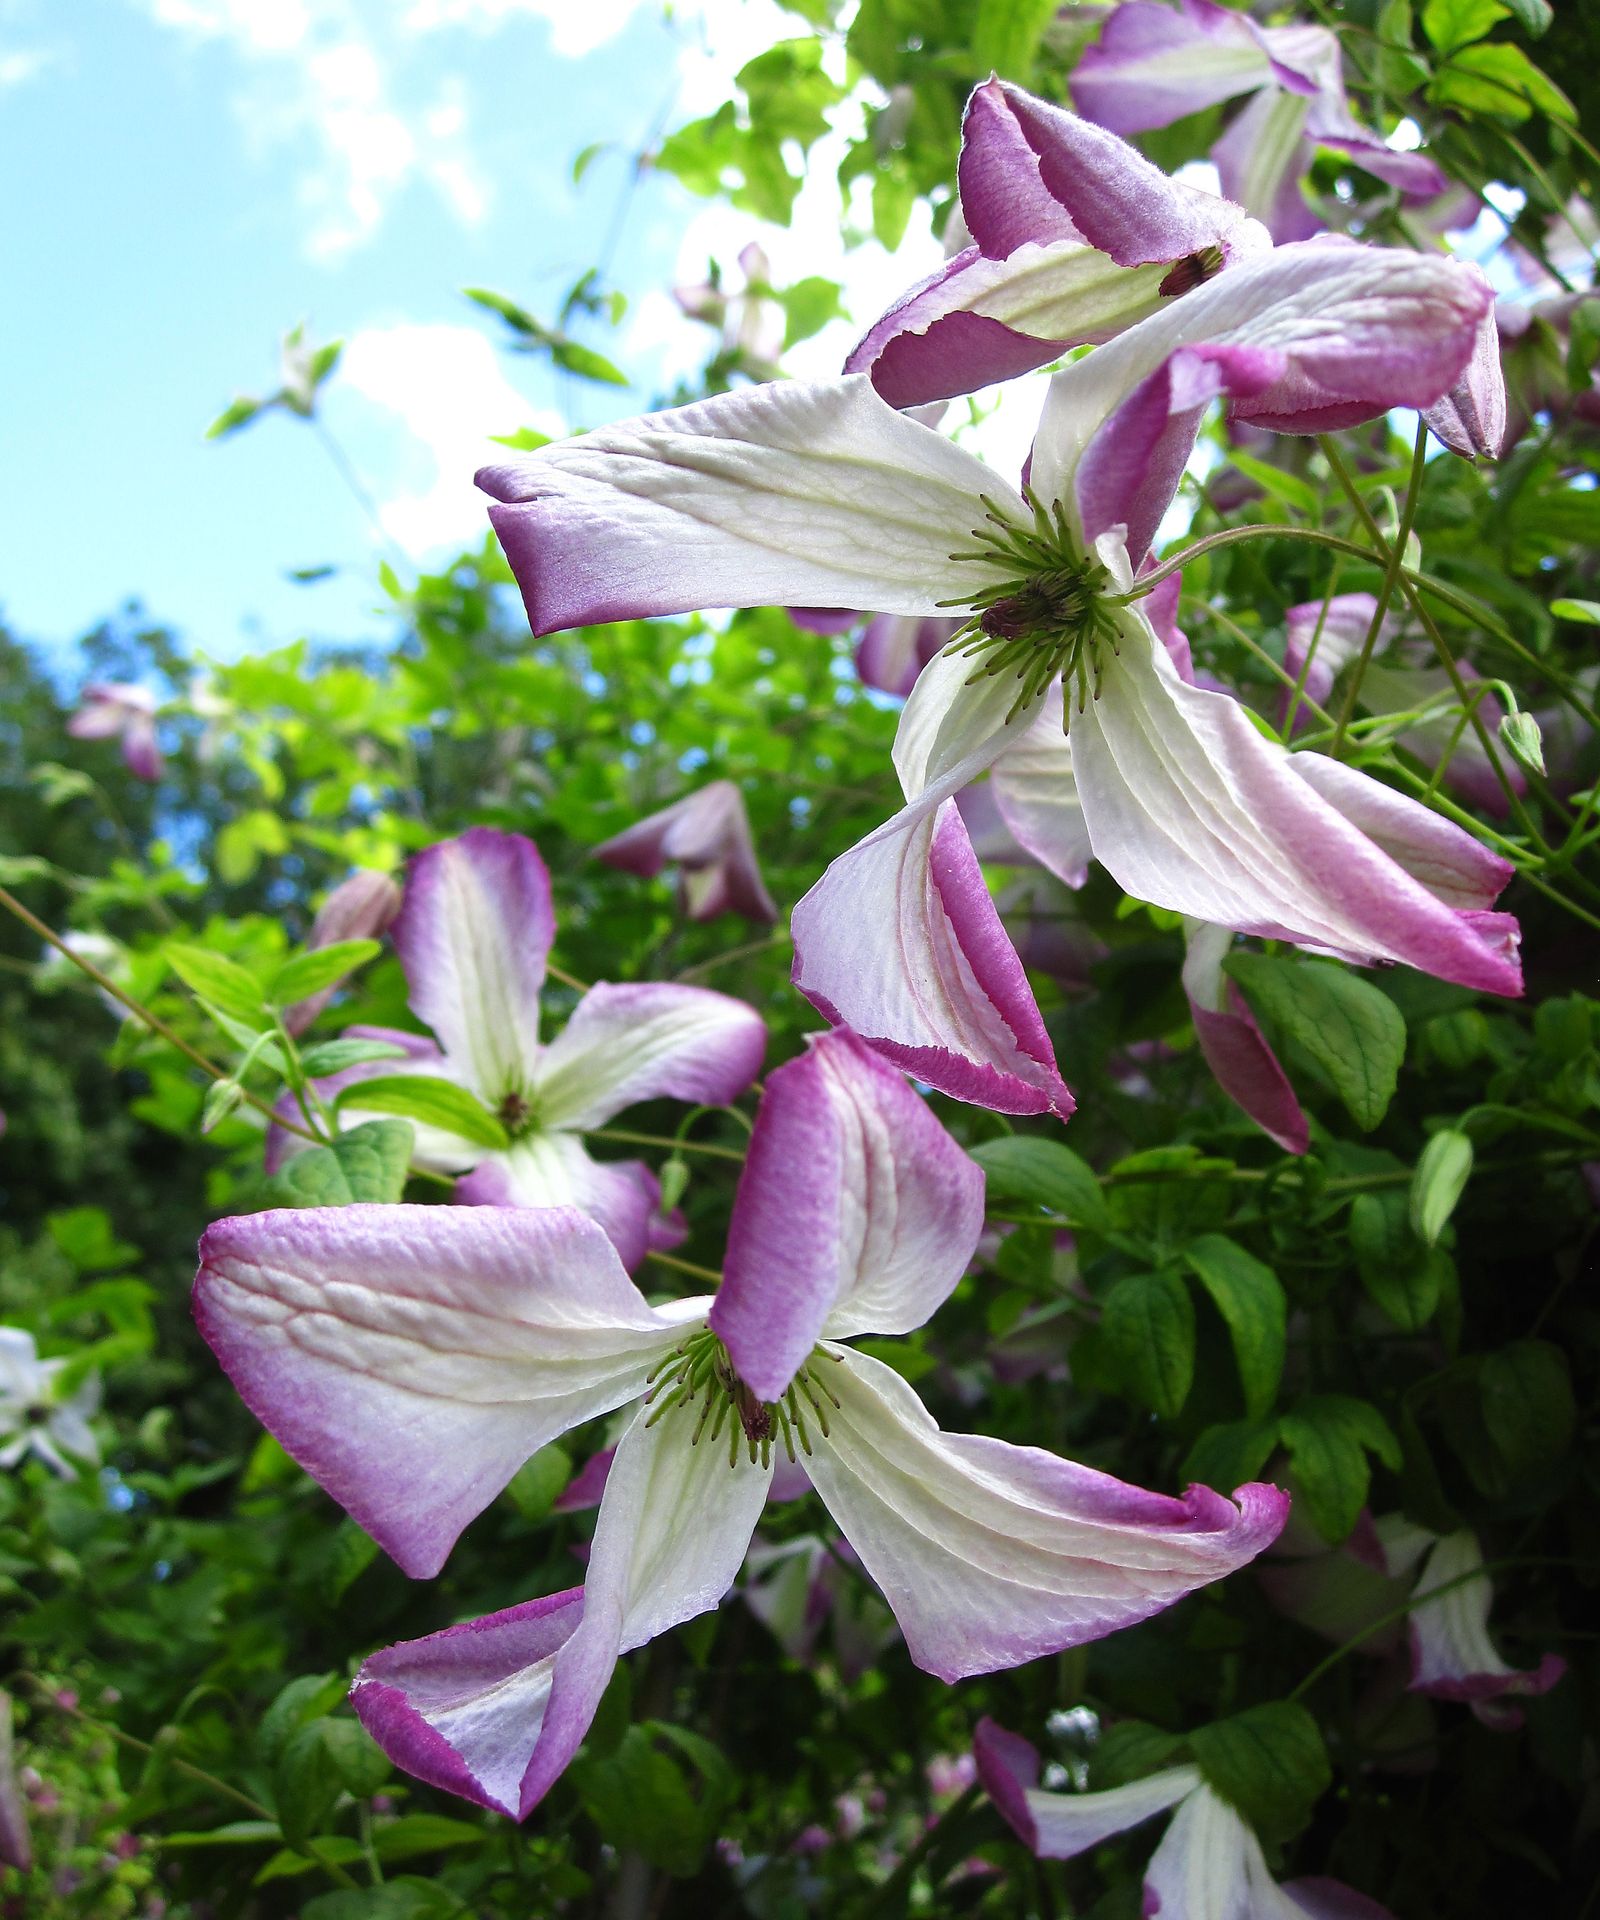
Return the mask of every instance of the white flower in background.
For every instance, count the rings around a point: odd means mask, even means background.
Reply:
[[[73,1478],[77,1472],[67,1455],[98,1465],[99,1448],[89,1424],[101,1401],[99,1377],[92,1375],[69,1395],[59,1396],[55,1382],[69,1361],[64,1357],[40,1361],[33,1336],[20,1328],[0,1327],[0,1460],[0,1467],[16,1469],[31,1452],[62,1477]]]

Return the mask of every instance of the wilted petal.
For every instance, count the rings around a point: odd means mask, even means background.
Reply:
[[[912,1389],[890,1367],[847,1349],[829,1347],[838,1364],[823,1367],[823,1378],[840,1405],[828,1407],[830,1437],[817,1440],[808,1465],[815,1487],[896,1613],[915,1663],[947,1681],[1006,1667],[1097,1638],[1148,1617],[1187,1593],[1244,1565],[1276,1537],[1287,1513],[1287,1495],[1256,1483],[1237,1490],[1239,1506],[1204,1487],[1191,1487],[1182,1500],[1147,1492],[1047,1453],[985,1437],[942,1434]]]
[[[993,765],[988,789],[997,812],[1018,847],[1071,888],[1083,886],[1093,855],[1072,769],[1071,748],[1062,727],[1062,689],[1059,682],[1051,688],[1036,719]]]
[[[533,842],[523,836],[480,826],[417,854],[408,869],[402,909],[391,932],[408,981],[410,1007],[430,1028],[470,1086],[494,1107],[508,1094],[527,1092],[539,1058],[539,998],[555,927],[548,872]]]
[[[1520,972],[1494,950],[1456,907],[1487,905],[1510,870],[1465,833],[1368,777],[1317,754],[1291,754],[1261,735],[1235,699],[1184,684],[1150,635],[1141,645],[1130,632],[1106,665],[1101,697],[1073,720],[1072,744],[1079,791],[1096,855],[1129,894],[1204,921],[1366,958],[1400,961],[1459,984],[1494,992],[1519,992]]]
[[[497,1495],[524,1460],[568,1427],[610,1411],[640,1392],[655,1362],[675,1343],[685,1308],[668,1316],[651,1310],[627,1278],[609,1241],[594,1223],[569,1210],[357,1206],[270,1212],[219,1221],[203,1236],[193,1304],[198,1325],[245,1402],[310,1474],[414,1577],[437,1573],[461,1529]]]
[[[315,917],[305,943],[308,950],[353,939],[375,938],[385,932],[398,913],[402,899],[400,887],[386,874],[359,868],[329,894]],[[305,1031],[332,998],[338,987],[331,986],[285,1010],[283,1017],[286,1028],[294,1037]]]
[[[940,1091],[1000,1112],[1071,1114],[1074,1103],[1055,1066],[1053,1049],[1021,963],[1007,938],[953,800],[929,812],[915,805],[835,861],[793,911],[794,983],[831,1022],[852,1028],[886,1057]]]
[[[1541,1695],[1563,1676],[1567,1663],[1557,1655],[1545,1655],[1535,1670],[1514,1670],[1498,1655],[1488,1634],[1488,1619],[1494,1591],[1487,1575],[1481,1573],[1483,1556],[1474,1532],[1466,1528],[1436,1542],[1419,1573],[1408,1623],[1412,1661],[1411,1690],[1450,1700],[1484,1702],[1508,1695]],[[1501,1725],[1520,1724],[1513,1712]],[[1434,1599],[1426,1597],[1447,1585]]]
[[[694,920],[708,920],[725,911],[737,912],[759,924],[771,924],[778,914],[763,884],[756,858],[743,796],[733,781],[718,780],[627,829],[593,849],[596,857],[622,870],[653,878],[668,864],[679,866],[687,915]]]
[[[1309,94],[1315,83],[1275,62],[1260,32],[1245,15],[1207,0],[1186,0],[1176,9],[1152,0],[1125,0],[1109,14],[1097,43],[1085,50],[1070,78],[1070,92],[1080,113],[1121,135],[1156,128],[1241,94],[1276,83]]]
[[[620,1654],[716,1604],[733,1582],[755,1525],[771,1473],[742,1459],[730,1469],[725,1449],[691,1448],[681,1409],[656,1428],[647,1428],[642,1413],[619,1446],[606,1484],[584,1586],[385,1651],[364,1663],[352,1699],[367,1729],[397,1763],[426,1781],[524,1819],[568,1764],[584,1737]]]
[[[1245,998],[1223,972],[1222,964],[1235,937],[1230,929],[1193,922],[1186,924],[1186,955],[1182,975],[1200,1050],[1222,1090],[1286,1152],[1303,1155],[1309,1144],[1309,1125],[1288,1079],[1261,1030]]]
[[[544,1050],[534,1085],[534,1099],[542,1126],[580,1130],[598,1126],[629,1104],[662,1096],[711,1105],[727,1104],[751,1084],[759,1070],[767,1038],[763,1021],[746,1003],[707,989],[665,983],[601,984],[585,993],[560,1036]]]
[[[485,1155],[471,1172],[457,1182],[454,1198],[460,1203],[475,1206],[541,1208],[572,1206],[601,1226],[628,1271],[637,1267],[651,1246],[651,1223],[659,1208],[659,1185],[641,1161],[598,1162],[590,1157],[579,1138],[570,1133],[538,1132],[516,1141],[509,1149]]]
[[[1254,256],[1174,302],[1170,308],[1053,376],[1034,452],[1031,485],[1042,498],[1066,498],[1079,461],[1094,434],[1124,400],[1182,346],[1244,346],[1283,354],[1285,371],[1252,397],[1235,401],[1232,416],[1281,431],[1310,432],[1360,423],[1397,406],[1430,406],[1460,377],[1471,356],[1489,297],[1480,280],[1448,259],[1324,238]]]
[[[762,1400],[778,1400],[824,1329],[835,1338],[866,1332],[898,1334],[922,1325],[959,1281],[983,1231],[983,1176],[898,1071],[886,1065],[847,1030],[809,1037],[808,1052],[770,1075],[740,1180],[728,1237],[724,1276],[710,1319],[741,1375]]]
[[[1177,1804],[1200,1785],[1201,1775],[1193,1765],[1166,1769],[1113,1790],[1069,1793],[1039,1789],[1040,1756],[1031,1743],[984,1717],[975,1730],[973,1749],[983,1786],[1009,1824],[1037,1857],[1069,1859]]]
[[[502,503],[489,512],[523,592],[531,625],[540,634],[581,623],[713,607],[774,605],[835,606],[934,616],[985,570],[948,558],[969,541],[977,495],[986,493],[1026,520],[1015,492],[973,456],[883,402],[863,375],[829,383],[774,382],[613,426],[480,471],[477,483]]]

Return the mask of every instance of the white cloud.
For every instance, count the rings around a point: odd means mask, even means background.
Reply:
[[[378,503],[383,529],[413,558],[480,540],[487,527],[484,498],[471,483],[475,468],[506,453],[489,439],[529,425],[556,436],[566,430],[556,416],[536,411],[504,375],[489,339],[472,327],[402,324],[359,331],[344,346],[337,389],[330,389],[330,404],[337,404],[340,433],[351,446],[358,466],[384,475],[391,489]]]
[[[244,62],[244,79],[233,105],[250,141],[263,153],[290,149],[310,156],[298,180],[298,196],[309,216],[305,247],[314,259],[335,260],[376,232],[395,196],[414,180],[431,185],[465,224],[480,222],[488,208],[488,186],[471,155],[461,77],[429,68],[425,92],[397,90],[394,59],[385,43],[394,18],[388,4],[363,5],[357,0],[145,0],[156,23],[199,41],[227,45]]]
[[[0,51],[0,92],[29,83],[51,66],[57,64],[60,55],[50,49],[15,49]]]
[[[403,31],[423,35],[443,29],[468,29],[480,32],[494,32],[515,16],[542,20],[549,27],[551,50],[561,58],[579,58],[618,38],[645,0],[413,0],[400,22]]]

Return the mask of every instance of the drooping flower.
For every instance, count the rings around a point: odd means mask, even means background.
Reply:
[[[650,1246],[660,1195],[655,1176],[640,1162],[596,1162],[582,1139],[630,1104],[661,1097],[723,1105],[751,1085],[766,1045],[763,1022],[747,1004],[711,990],[667,983],[599,984],[587,990],[556,1040],[539,1038],[540,996],[555,927],[548,874],[534,844],[523,836],[477,826],[414,857],[391,934],[410,988],[409,1005],[436,1038],[376,1027],[351,1028],[352,1036],[390,1041],[407,1057],[364,1063],[321,1084],[326,1097],[362,1081],[398,1074],[437,1077],[469,1091],[503,1132],[505,1145],[470,1140],[434,1124],[418,1124],[414,1157],[419,1166],[466,1175],[455,1187],[458,1201],[499,1206],[575,1206],[601,1224],[631,1269]],[[307,1143],[276,1128],[267,1148],[270,1168]],[[339,1109],[343,1125],[374,1117],[355,1097]]]
[[[880,395],[899,408],[955,396],[1045,365],[1071,346],[1108,339],[1216,274],[1270,247],[1267,230],[1228,200],[1169,178],[1116,135],[995,78],[976,88],[965,109],[958,174],[962,228],[972,241],[893,305],[849,355],[846,373],[869,372]]]
[[[769,1078],[735,1202],[721,1291],[652,1309],[633,1287],[599,1229],[568,1209],[472,1211],[376,1206],[266,1213],[218,1222],[204,1237],[194,1299],[199,1326],[248,1404],[293,1454],[412,1576],[436,1573],[461,1529],[497,1495],[528,1455],[571,1427],[639,1401],[607,1474],[584,1584],[374,1655],[358,1674],[353,1701],[369,1731],[400,1765],[435,1784],[521,1818],[538,1802],[581,1742],[619,1654],[714,1606],[736,1579],[780,1457],[803,1459],[812,1484],[897,1617],[915,1663],[947,1681],[1012,1665],[1128,1626],[1253,1558],[1282,1528],[1287,1498],[1267,1485],[1241,1487],[1234,1502],[1195,1486],[1181,1500],[1145,1492],[1033,1448],[941,1431],[900,1373],[844,1343],[864,1333],[903,1334],[921,1325],[956,1286],[982,1230],[982,1177],[904,1080],[848,1033],[829,1033]]]
[[[165,768],[156,733],[157,700],[145,689],[134,684],[97,682],[85,686],[78,709],[67,722],[67,732],[72,739],[120,739],[123,760],[129,771],[144,781],[157,782]]]
[[[332,891],[316,913],[305,943],[309,950],[353,939],[376,938],[386,931],[401,908],[401,890],[390,876],[369,869],[358,869]],[[284,1010],[283,1024],[291,1035],[297,1036],[310,1027],[332,998],[337,987],[330,986]]]
[[[735,782],[719,779],[633,825],[595,848],[595,856],[615,868],[653,878],[669,865],[678,867],[680,907],[688,919],[705,922],[732,911],[759,925],[770,925],[778,916],[758,866],[743,795]]]
[[[0,1326],[0,1468],[14,1469],[31,1453],[64,1479],[77,1476],[68,1455],[91,1464],[99,1463],[99,1448],[89,1423],[100,1407],[101,1390],[98,1376],[92,1374],[66,1396],[61,1394],[57,1379],[69,1363],[65,1357],[39,1360],[34,1336],[22,1329]]]
[[[1394,1920],[1388,1910],[1340,1882],[1319,1877],[1303,1878],[1281,1885],[1273,1879],[1254,1831],[1237,1812],[1208,1786],[1196,1765],[1172,1766],[1118,1788],[1071,1794],[1040,1789],[1040,1756],[1031,1743],[985,1717],[975,1730],[974,1751],[981,1781],[1002,1816],[1038,1858],[1070,1859],[1161,1814],[1176,1810],[1145,1870],[1142,1912],[1166,1920],[1362,1920]]]
[[[1046,751],[1031,724],[1052,699],[1070,722],[1074,804],[1060,785],[1029,848],[1041,857],[1051,817],[1082,822],[1094,854],[1130,895],[1199,919],[1371,961],[1399,961],[1483,991],[1520,991],[1513,920],[1487,912],[1512,870],[1458,828],[1351,767],[1265,740],[1237,700],[1187,683],[1140,597],[1137,575],[1211,400],[1226,392],[1246,417],[1288,432],[1352,425],[1397,404],[1426,405],[1459,376],[1489,299],[1477,282],[1445,260],[1330,241],[1285,247],[1242,263],[1053,376],[1024,497],[947,439],[885,406],[864,378],[757,388],[598,431],[480,473],[536,633],[590,620],[727,605],[867,606],[924,617],[958,606],[973,624],[921,673],[902,717],[894,755],[907,807],[834,864],[795,910],[796,984],[824,1012],[942,1091],[1008,1112],[1071,1111],[1038,1009],[1000,924],[951,796],[1012,751]]]
[[[1218,1084],[1243,1112],[1288,1153],[1303,1154],[1309,1145],[1309,1125],[1290,1082],[1242,993],[1222,970],[1234,937],[1231,929],[1188,920],[1185,926],[1186,952],[1182,977],[1200,1051]]]
[[[1263,29],[1244,13],[1208,0],[1180,0],[1176,8],[1148,0],[1124,0],[1107,18],[1097,43],[1085,51],[1070,78],[1073,103],[1085,117],[1123,136],[1161,127],[1207,107],[1248,95],[1248,100],[1210,150],[1225,193],[1268,226],[1279,243],[1306,239],[1327,225],[1304,196],[1303,184],[1318,146],[1343,152],[1363,171],[1396,188],[1406,202],[1431,201],[1451,184],[1435,163],[1420,153],[1398,150],[1352,118],[1345,95],[1338,38],[1327,28],[1303,23]]]

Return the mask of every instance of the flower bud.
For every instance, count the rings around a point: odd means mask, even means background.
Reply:
[[[1503,716],[1499,725],[1500,737],[1514,759],[1526,770],[1542,776],[1545,772],[1541,730],[1537,719],[1530,713],[1520,711]]]

